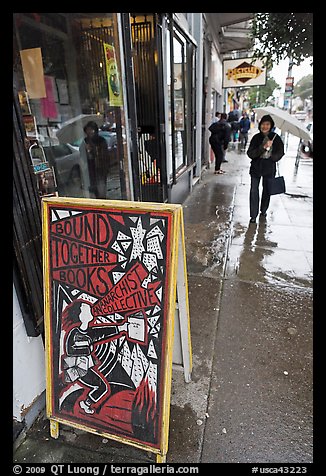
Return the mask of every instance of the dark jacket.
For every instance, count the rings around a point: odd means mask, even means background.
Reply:
[[[284,156],[284,145],[282,140],[275,132],[270,131],[267,138],[262,132],[256,133],[252,138],[247,153],[248,157],[252,159],[249,172],[252,175],[257,177],[266,176],[275,176],[276,172],[276,163]],[[267,139],[271,140],[274,138],[271,150],[271,154],[269,158],[263,158],[265,151],[263,145]],[[266,115],[261,118],[258,127],[260,131],[261,122],[270,122],[272,130],[275,126],[275,123],[270,115]]]
[[[104,137],[99,135],[95,135],[92,139],[86,138],[84,139],[85,143],[89,145],[91,149],[91,152],[87,153],[88,161],[94,161],[95,171],[96,175],[96,179],[100,178],[105,179],[109,171],[110,159],[108,148],[108,145]]]
[[[230,125],[223,119],[222,119],[217,122],[211,124],[209,128],[209,130],[211,133],[210,141],[214,141],[215,142],[223,145],[224,149],[226,149],[227,148],[230,141],[231,129]]]
[[[240,126],[240,132],[243,133],[248,133],[248,132],[250,129],[251,125],[250,121],[248,117],[242,117],[239,124]]]
[[[264,176],[275,176],[276,172],[276,163],[283,157],[284,153],[284,145],[282,140],[276,133],[272,132],[269,133],[269,139],[271,139],[275,136],[272,147],[271,156],[270,158],[266,159],[262,157],[265,151],[263,145],[265,137],[263,133],[259,132],[252,137],[247,153],[248,157],[252,159],[251,162],[249,173],[257,177]]]

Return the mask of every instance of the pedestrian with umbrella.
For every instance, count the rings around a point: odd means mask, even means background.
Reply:
[[[284,156],[284,145],[282,140],[279,135],[271,131],[275,126],[274,121],[270,115],[264,115],[261,119],[258,126],[259,132],[252,137],[247,153],[248,156],[251,160],[250,168],[249,172],[251,177],[250,200],[250,222],[255,223],[260,208],[261,217],[265,217],[270,203],[270,195],[268,189],[268,178],[275,177],[276,173],[276,163]],[[262,195],[260,205],[259,189],[259,185],[262,177]]]

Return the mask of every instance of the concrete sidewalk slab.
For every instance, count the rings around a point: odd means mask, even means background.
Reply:
[[[312,324],[312,290],[288,287],[267,285],[255,282],[246,282],[238,278],[225,280],[216,340],[207,420],[203,445],[202,462],[240,463],[257,462],[264,463],[313,462],[313,444],[312,439],[313,428],[312,401],[312,350],[311,346]]]

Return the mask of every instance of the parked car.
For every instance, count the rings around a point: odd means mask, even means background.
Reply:
[[[35,146],[30,149],[31,158],[34,169],[41,168],[45,165],[45,162],[54,169],[58,189],[60,194],[67,192],[67,187],[74,186],[80,186],[81,182],[80,157],[79,147],[84,138],[81,138],[72,144],[65,143],[49,146],[42,146],[35,144]],[[117,153],[117,135],[115,131],[99,131],[99,134],[104,137],[107,143],[109,152],[109,158],[111,167],[118,164]]]
[[[307,116],[307,115],[306,111],[296,111],[294,115],[296,118],[297,119],[301,121],[305,121]]]
[[[104,131],[100,130],[99,133],[100,136],[104,137],[107,143],[108,147],[109,150],[117,147],[117,136],[116,132],[112,131]]]
[[[300,144],[300,152],[304,155],[302,156],[313,158],[313,122],[308,122],[310,123],[307,123],[306,127],[309,132],[311,139],[309,140],[305,140],[301,139]]]
[[[69,144],[61,144],[50,146],[42,146],[34,144],[36,146],[30,148],[30,153],[33,166],[37,168],[42,166],[42,163],[46,162],[54,169],[57,183],[59,189],[63,186],[72,181],[75,182],[81,178],[80,167],[80,154],[78,149]]]
[[[81,176],[80,169],[80,153],[76,148],[69,144],[58,144],[60,145],[46,146],[44,148],[45,155],[50,165],[54,167],[56,175],[58,186],[66,184],[71,181],[75,182],[80,180]]]

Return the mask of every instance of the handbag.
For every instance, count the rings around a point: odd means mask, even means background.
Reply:
[[[285,181],[283,176],[278,175],[278,176],[267,178],[267,188],[269,195],[275,195],[285,193],[286,191]],[[277,163],[277,169],[279,175],[279,169]]]

